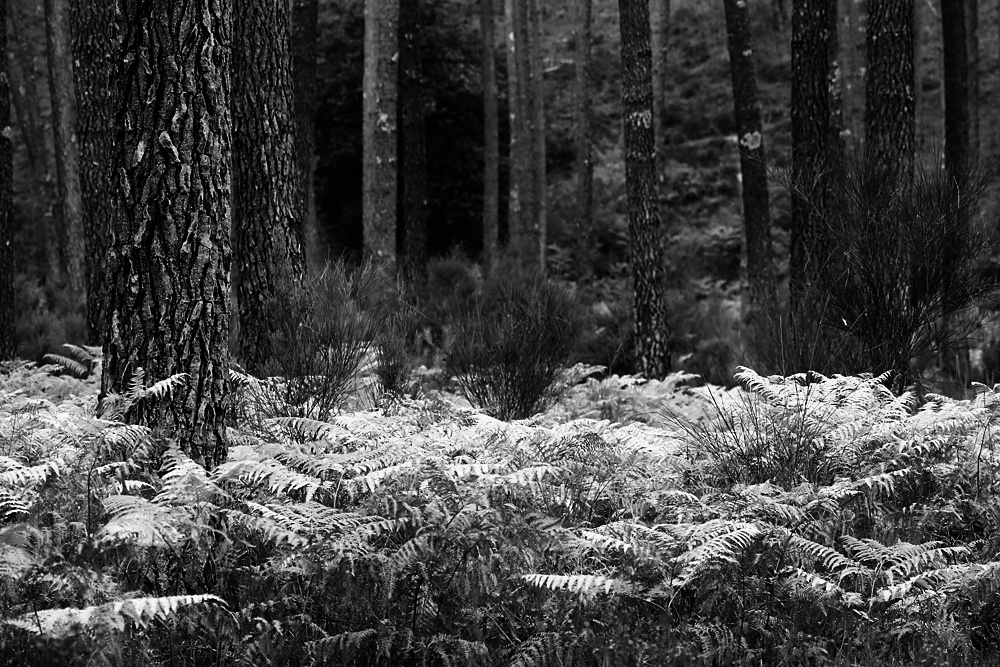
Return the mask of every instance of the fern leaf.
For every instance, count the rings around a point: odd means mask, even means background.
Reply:
[[[52,477],[57,477],[65,466],[61,459],[53,459],[35,466],[27,467],[7,458],[9,468],[4,472],[0,472],[0,485],[11,487],[24,487],[42,484]]]
[[[103,502],[105,509],[112,517],[97,535],[97,542],[106,548],[122,545],[129,545],[145,547],[169,546],[180,541],[183,537],[176,525],[184,518],[171,508],[160,505],[135,496],[119,496],[109,496]]]
[[[520,577],[530,585],[552,591],[567,591],[585,596],[601,593],[609,594],[614,593],[629,593],[632,589],[632,585],[628,581],[596,575],[561,575],[527,574]]]

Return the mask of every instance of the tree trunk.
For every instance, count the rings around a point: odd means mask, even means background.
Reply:
[[[7,40],[7,6],[5,2],[0,1],[0,53],[0,67],[4,68],[0,74],[0,361],[14,359],[16,350],[14,336],[14,326],[15,314],[13,282],[14,278],[12,235],[12,157],[13,153],[10,111],[10,90],[8,73]]]
[[[231,167],[231,129],[229,112],[232,5],[226,0],[190,0],[184,3],[156,0],[147,3],[122,3],[123,49],[117,76],[121,105],[116,124],[121,183],[110,233],[109,283],[101,396],[125,393],[141,368],[149,384],[183,372],[188,379],[166,396],[144,400],[126,413],[126,420],[170,429],[183,451],[207,468],[224,461],[227,450],[226,423],[230,416],[228,340],[230,284]]]
[[[741,0],[724,0],[735,116],[740,157],[744,222],[743,266],[746,288],[743,306],[743,321],[746,326],[752,327],[758,313],[773,313],[777,306],[771,249],[769,197],[764,138],[750,30],[749,13],[746,2]]]
[[[667,60],[668,38],[670,23],[670,0],[650,0],[651,41],[652,57],[652,80],[654,100],[654,126],[658,167],[657,176],[661,191],[664,186],[663,173],[665,156],[667,97]],[[665,200],[665,192],[659,192],[661,200]]]
[[[402,243],[401,276],[408,285],[418,282],[426,275],[427,261],[427,192],[425,116],[426,106],[421,44],[422,34],[422,22],[420,0],[399,0],[399,111],[400,127],[399,156],[401,168],[399,172]]]
[[[535,178],[536,172],[534,134],[534,118],[532,112],[532,89],[528,0],[507,0],[508,28],[508,66],[510,125],[510,179],[509,236],[508,245],[513,255],[523,261],[533,262],[538,252],[531,242],[537,218],[537,208]]]
[[[965,10],[965,1],[941,0],[941,13],[943,53],[945,145],[944,149],[946,170],[955,179],[968,164],[970,145],[971,116],[969,106],[969,66]]]
[[[865,20],[867,13],[863,0],[841,0],[839,14],[842,18],[840,23],[841,29],[838,40],[841,46],[842,102],[845,129],[847,136],[857,142],[863,141],[864,135],[865,73],[866,53]]]
[[[508,150],[509,174],[508,203],[508,247],[516,247],[523,236],[524,216],[522,209],[524,174],[526,160],[524,154],[525,121],[519,83],[517,73],[517,54],[518,46],[515,27],[517,20],[516,3],[522,0],[504,0],[505,34],[505,44],[508,108],[509,139]]]
[[[586,259],[591,254],[590,243],[593,227],[593,156],[592,133],[593,118],[590,81],[592,34],[592,14],[593,0],[577,0],[578,7],[575,74],[576,74],[575,109],[576,136],[577,238],[584,251],[584,264],[589,265]]]
[[[271,357],[270,341],[274,324],[267,319],[266,304],[280,284],[301,280],[306,269],[302,238],[304,213],[301,172],[296,147],[296,119],[289,52],[290,11],[287,3],[270,0],[242,0],[233,23],[233,78],[232,85],[234,262],[233,279],[236,287],[239,334],[239,355],[248,371],[254,374],[262,373],[265,361]]]
[[[398,0],[365,0],[364,104],[363,121],[363,208],[364,254],[367,259],[376,263],[390,276],[396,275],[397,176],[397,120]]]
[[[974,161],[978,158],[980,151],[980,140],[981,136],[979,108],[980,104],[980,82],[979,7],[978,0],[967,0],[966,14],[967,26],[969,86],[969,95],[968,104],[970,111],[970,151],[969,158]]]
[[[822,230],[815,211],[825,209],[831,187],[829,171],[840,158],[840,128],[834,122],[838,116],[836,87],[832,85],[837,54],[836,0],[805,0],[793,3],[791,65],[792,72],[791,117],[793,183],[797,191],[793,196],[789,284],[793,311],[801,302],[803,292],[814,279],[821,262],[826,260]]]
[[[119,181],[115,176],[113,123],[115,102],[113,81],[114,57],[118,35],[115,17],[115,0],[71,0],[70,14],[77,112],[77,131],[80,159],[80,177],[82,200],[82,225],[84,234],[88,332],[91,342],[101,342],[105,317],[104,309],[107,287],[108,226],[112,216],[112,194]]]
[[[62,244],[69,288],[76,299],[86,299],[85,252],[80,183],[79,150],[75,129],[76,125],[76,108],[72,69],[72,62],[66,0],[45,0],[44,4],[51,103],[52,108],[55,163],[63,233]]]
[[[499,205],[499,124],[497,102],[498,93],[495,58],[495,41],[494,8],[493,0],[480,0],[480,26],[482,46],[482,77],[484,120],[484,184],[483,217],[483,262],[487,276],[494,272],[497,262]]]
[[[533,238],[539,271],[544,274],[546,266],[547,240],[547,176],[546,141],[544,69],[541,53],[541,46],[543,39],[543,20],[541,8],[541,0],[528,0],[530,76],[531,80],[530,103],[532,138],[532,163],[533,167],[534,207]]]
[[[866,148],[887,164],[897,164],[907,170],[914,160],[916,113],[914,55],[914,0],[870,0],[867,40],[868,59],[865,118],[866,132]]]
[[[670,371],[670,350],[663,289],[664,255],[661,236],[656,177],[650,35],[648,0],[619,0],[622,68],[623,128],[627,205],[630,240],[630,256],[633,279],[636,359],[639,373],[650,378],[662,378]]]
[[[318,0],[292,0],[291,56],[296,122],[296,154],[302,182],[301,191],[304,202],[303,239],[308,269],[314,272],[321,271],[325,263],[327,252],[321,239],[316,210],[314,181],[315,167],[315,119],[317,104],[317,53],[318,31]]]

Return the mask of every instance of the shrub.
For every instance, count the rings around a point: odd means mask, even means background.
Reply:
[[[487,410],[491,415],[504,420],[527,418],[543,409],[558,396],[557,380],[561,369],[571,362],[580,329],[579,307],[575,297],[562,287],[535,278],[528,280],[507,280],[488,284],[480,297],[458,313],[453,325],[455,338],[446,362],[447,370],[456,376],[465,396],[474,404]]]

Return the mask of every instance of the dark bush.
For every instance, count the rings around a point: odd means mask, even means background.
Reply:
[[[505,420],[527,418],[541,410],[558,397],[560,388],[557,381],[561,370],[571,363],[581,327],[580,307],[575,297],[562,286],[536,279],[508,278],[486,284],[481,295],[459,311],[453,321],[454,339],[446,361],[447,371],[456,376],[468,400],[496,417]]]

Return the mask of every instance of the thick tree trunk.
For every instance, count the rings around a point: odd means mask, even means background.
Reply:
[[[296,119],[289,52],[290,11],[287,3],[270,0],[241,0],[239,10],[234,14],[232,103],[233,141],[233,253],[239,329],[239,356],[250,373],[259,374],[270,355],[270,337],[275,324],[267,319],[266,304],[281,283],[301,280],[305,271],[303,240],[304,201],[296,145]]]
[[[654,100],[654,125],[658,166],[658,180],[661,191],[664,187],[663,174],[665,156],[667,93],[667,62],[668,38],[670,23],[670,0],[650,0],[651,41],[652,57],[652,80]],[[665,193],[660,191],[661,200],[665,199]]]
[[[495,42],[494,7],[493,0],[480,0],[480,22],[482,57],[482,77],[484,120],[484,188],[482,232],[483,236],[483,263],[488,276],[494,272],[497,263],[499,204],[499,125],[497,100],[498,92],[495,57]]]
[[[941,0],[941,14],[943,47],[945,142],[945,168],[954,179],[969,162],[971,117],[969,106],[969,66],[965,9],[966,3],[962,0]]]
[[[63,234],[62,245],[69,288],[76,299],[86,299],[85,253],[80,182],[79,151],[76,134],[76,108],[72,69],[72,62],[66,0],[44,0],[51,103],[52,107],[55,162]]]
[[[302,181],[301,190],[304,201],[303,238],[308,269],[314,272],[322,271],[327,255],[327,251],[322,241],[316,211],[314,182],[315,166],[315,119],[317,103],[318,0],[292,0],[291,56],[296,120],[296,149],[298,165]]]
[[[593,0],[576,0],[578,6],[575,75],[576,73],[575,110],[576,136],[577,235],[586,255],[590,254],[589,245],[593,228],[593,155],[592,134],[593,119],[590,78],[592,39],[592,14]]]
[[[517,66],[518,56],[518,46],[516,26],[518,19],[516,4],[524,0],[504,0],[504,23],[508,108],[509,139],[508,150],[509,174],[508,203],[508,246],[514,248],[522,241],[525,216],[523,209],[526,160],[525,151],[525,117]]]
[[[724,4],[726,20],[734,105],[742,178],[742,195],[744,218],[743,268],[746,287],[743,309],[744,325],[753,326],[757,313],[773,313],[777,306],[771,250],[769,195],[762,121],[750,32],[749,13],[746,2],[742,0],[725,0]]]
[[[840,158],[840,127],[835,123],[839,115],[836,88],[832,83],[837,55],[836,0],[804,0],[792,4],[792,45],[791,64],[792,72],[791,117],[793,182],[797,191],[793,196],[790,262],[790,292],[793,309],[799,306],[803,292],[813,280],[822,262],[826,260],[821,224],[814,212],[824,210],[829,196],[829,171]]]
[[[101,395],[124,394],[140,368],[148,384],[184,372],[188,379],[165,398],[142,401],[124,416],[131,422],[160,426],[172,431],[182,449],[196,461],[210,468],[224,460],[227,452],[226,424],[230,410],[228,342],[230,283],[231,168],[231,130],[229,110],[232,4],[226,0],[191,0],[184,3],[156,0],[144,3],[122,3],[123,44],[117,77],[122,105],[116,121],[121,184],[111,230],[111,250]]]
[[[421,44],[422,33],[420,0],[399,0],[399,112],[400,126],[399,157],[401,168],[399,173],[402,244],[401,275],[406,283],[413,284],[422,280],[427,268],[427,205],[426,144],[425,118],[426,106]]]
[[[865,118],[866,132],[866,148],[887,164],[897,164],[904,168],[912,164],[914,158],[916,113],[914,55],[914,0],[870,0],[867,40],[868,59]]]
[[[980,108],[980,80],[979,7],[978,0],[967,0],[966,12],[967,30],[969,85],[969,97],[968,104],[970,111],[970,159],[977,160],[980,150],[980,143],[981,135],[979,106]]]
[[[630,255],[633,278],[636,358],[639,372],[647,377],[659,379],[670,371],[670,348],[663,289],[664,255],[661,236],[655,167],[655,141],[654,137],[652,75],[648,0],[619,0],[622,68],[623,126]]]
[[[510,122],[510,169],[509,246],[513,255],[526,262],[534,262],[538,251],[531,242],[537,219],[537,191],[535,183],[536,172],[532,96],[530,28],[528,0],[507,0],[508,18],[508,66]]]
[[[547,246],[547,174],[546,139],[544,70],[541,52],[541,46],[543,39],[543,20],[541,6],[542,0],[528,0],[528,23],[530,31],[529,46],[531,88],[530,93],[530,103],[532,138],[532,153],[534,200],[533,242],[537,256],[537,266],[541,272],[545,273]]]
[[[13,152],[10,110],[10,90],[8,72],[7,35],[7,3],[0,1],[0,47],[0,98],[0,361],[13,359],[15,355],[14,324],[15,315],[13,282],[14,278],[12,235],[12,156]]]
[[[397,175],[397,122],[398,0],[365,0],[364,106],[363,119],[363,206],[364,254],[367,259],[378,264],[390,276],[396,275]]]
[[[841,28],[838,41],[841,46],[841,57],[842,105],[845,129],[849,138],[856,142],[861,142],[864,136],[865,75],[866,59],[866,47],[865,26],[867,11],[865,0],[840,0],[839,15]]]
[[[113,81],[114,57],[118,36],[115,9],[116,0],[71,0],[70,13],[77,112],[77,131],[80,159],[80,177],[82,200],[82,225],[84,234],[88,332],[91,342],[99,343],[103,334],[104,309],[107,287],[108,226],[112,216],[112,194],[119,181],[115,176],[114,161],[114,133],[113,129],[115,100]]]

